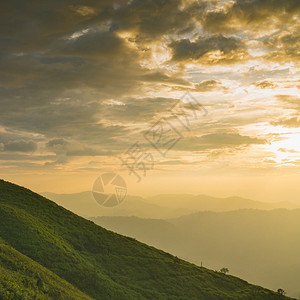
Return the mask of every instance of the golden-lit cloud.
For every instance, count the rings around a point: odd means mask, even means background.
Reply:
[[[257,0],[246,1],[240,0],[226,2],[228,3],[221,9],[210,10],[205,13],[202,22],[205,29],[217,32],[230,32],[244,30],[248,30],[256,32],[265,32],[268,30],[276,30],[286,24],[294,23],[294,18],[298,16],[300,10],[298,0],[292,0],[283,1],[277,0],[267,0],[263,1]]]

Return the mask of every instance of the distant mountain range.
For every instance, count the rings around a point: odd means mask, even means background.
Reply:
[[[134,216],[144,218],[157,218],[159,219],[174,218],[200,211],[228,211],[242,209],[255,209],[270,210],[280,208],[286,208],[291,209],[298,208],[298,205],[288,202],[284,202],[266,203],[247,199],[239,197],[219,198],[202,195],[195,196],[186,194],[178,195],[159,195],[154,197],[144,198],[136,196],[127,196],[123,203],[119,206],[110,208],[102,207],[94,200],[91,192],[87,191],[82,193],[68,194],[42,193],[42,195],[70,210],[75,213],[84,217],[111,216]]]
[[[87,299],[91,297],[95,299],[120,299],[124,300],[141,299],[179,299],[183,300],[196,299],[202,300],[219,299],[288,299],[278,293],[250,284],[238,278],[191,264],[167,253],[139,242],[131,238],[125,237],[109,231],[91,222],[76,215],[39,195],[19,186],[0,180],[0,299]]]
[[[141,197],[135,196],[127,196],[123,203],[119,206],[110,208],[100,206],[94,199],[90,191],[80,193],[72,194],[62,194],[46,193],[42,193],[42,195],[77,214],[84,217],[109,216],[136,216],[148,218],[148,217],[159,218],[169,218],[176,217],[193,212],[193,210],[187,209],[182,210],[180,209],[172,209],[147,202],[146,200]]]
[[[99,217],[91,219],[96,223],[110,230],[136,239],[169,252],[191,262],[218,270],[224,266],[228,268],[232,274],[242,277],[252,282],[273,289],[281,287],[294,297],[298,297],[300,293],[300,209],[291,210],[280,209],[271,211],[253,210],[239,210],[228,212],[201,212],[173,219],[162,220],[156,219],[145,219],[134,217]]]
[[[147,198],[147,202],[149,202],[157,205],[161,205],[178,209],[187,208],[194,211],[217,211],[215,212],[229,211],[241,209],[249,209],[270,210],[274,209],[283,208],[291,209],[300,208],[300,206],[293,203],[287,201],[277,202],[269,202],[269,203],[252,200],[240,197],[234,197],[218,198],[205,195],[176,194],[175,194],[163,194]]]

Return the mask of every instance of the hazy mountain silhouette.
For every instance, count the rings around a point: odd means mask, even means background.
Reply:
[[[93,220],[104,227],[119,233],[136,238],[141,241],[162,249],[196,264],[203,262],[204,266],[218,270],[225,265],[235,275],[243,277],[250,281],[273,289],[284,288],[291,295],[298,297],[300,290],[299,280],[300,268],[299,254],[300,250],[300,209],[292,210],[279,209],[270,211],[248,210],[240,210],[228,212],[203,212],[168,220],[144,219],[132,217],[99,217]]]
[[[147,198],[147,202],[163,206],[171,207],[175,209],[188,208],[194,211],[229,211],[241,209],[253,209],[270,210],[280,208],[286,208],[290,209],[299,208],[296,204],[285,201],[279,202],[273,202],[267,203],[234,196],[235,197],[218,198],[205,195],[176,194],[163,194]]]
[[[194,211],[191,209],[184,209],[176,208],[172,209],[148,202],[142,197],[128,195],[122,204],[116,207],[109,208],[100,206],[94,199],[92,193],[89,191],[78,193],[68,194],[42,193],[42,195],[62,206],[83,217],[100,216],[136,216],[148,218],[148,217],[157,218],[169,218],[182,216],[184,214],[188,214]]]
[[[144,198],[136,196],[132,196],[128,195],[123,203],[116,207],[109,208],[98,205],[94,199],[91,192],[87,191],[82,193],[68,194],[41,193],[46,197],[77,214],[86,217],[109,216],[134,216],[144,218],[157,218],[161,219],[170,218],[174,218],[200,211],[228,211],[240,209],[260,209],[269,210],[277,208],[296,208],[296,205],[288,202],[270,203],[265,203],[251,200],[239,197],[217,198],[204,195],[195,196],[186,194],[180,195],[159,195],[154,197]]]

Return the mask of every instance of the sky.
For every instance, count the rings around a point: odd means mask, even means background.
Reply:
[[[298,0],[220,0],[194,1],[190,0],[68,1],[13,1],[0,2],[0,177],[42,192],[72,193],[91,189],[96,178],[103,173],[116,173],[122,175],[127,184],[129,194],[148,195],[163,193],[181,193],[208,194],[214,196],[241,196],[264,201],[292,201],[300,203],[300,130],[299,71],[300,27],[299,18],[300,4]]]

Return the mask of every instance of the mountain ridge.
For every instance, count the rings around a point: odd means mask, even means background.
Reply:
[[[134,216],[144,218],[154,218],[159,219],[174,218],[200,211],[228,211],[242,209],[257,209],[270,210],[280,208],[285,208],[294,209],[299,208],[295,203],[284,202],[267,203],[235,196],[224,198],[218,198],[205,195],[171,194],[158,195],[153,197],[145,198],[138,196],[132,196],[128,195],[122,204],[116,207],[110,208],[102,207],[96,203],[90,191],[86,191],[80,193],[68,194],[43,193],[44,196],[75,213],[87,218],[101,216]]]

